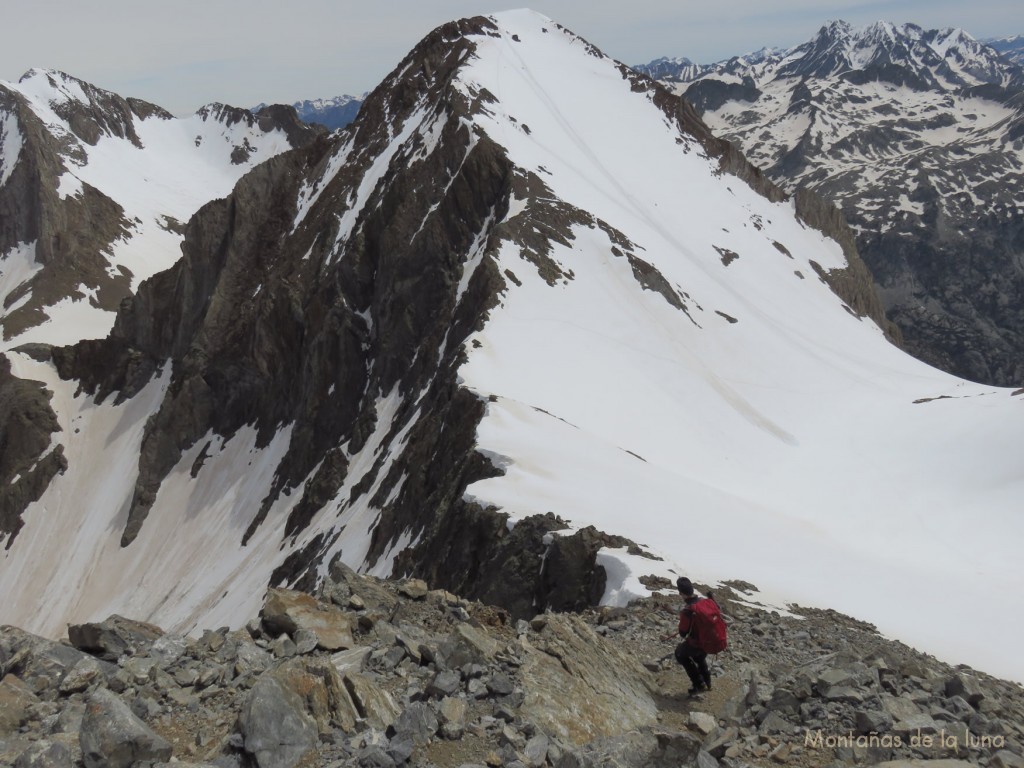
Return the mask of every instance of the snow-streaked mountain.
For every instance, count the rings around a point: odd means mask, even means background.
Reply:
[[[1024,65],[1024,36],[1020,35],[1016,35],[1011,37],[990,39],[983,40],[983,42],[995,49],[1006,58],[1019,65]]]
[[[0,83],[0,250],[1,350],[29,342],[66,343],[105,336],[110,331],[118,303],[144,280],[177,261],[186,222],[207,201],[227,195],[240,177],[255,165],[312,137],[312,132],[281,108],[257,115],[219,104],[208,105],[189,118],[175,118],[160,108],[135,99],[125,99],[57,71],[32,70],[17,83]]]
[[[66,463],[9,522],[0,566],[1,620],[52,634],[74,621],[120,612],[177,628],[242,623],[257,612],[267,583],[314,584],[335,557],[371,573],[415,573],[471,596],[501,597],[516,613],[584,603],[594,591],[613,604],[644,592],[639,576],[677,573],[708,581],[742,577],[761,588],[757,600],[831,607],[877,623],[881,630],[927,650],[1004,675],[1024,677],[1015,644],[1024,620],[1004,604],[1024,583],[1019,554],[1024,473],[1017,458],[1024,402],[1020,393],[961,381],[903,354],[863,312],[873,300],[836,214],[803,194],[789,200],[707,130],[686,104],[541,15],[520,10],[448,24],[428,36],[369,97],[350,128],[256,166],[225,199],[207,204],[189,223],[180,261],[144,282],[120,311],[111,336],[59,349],[7,353],[15,379],[0,382],[37,410],[6,433],[33,437],[35,449],[21,458],[15,489],[58,451]],[[951,617],[951,606],[968,604],[986,616],[986,633]],[[568,574],[594,541],[599,569],[581,582]],[[639,544],[586,532],[590,524]],[[48,389],[52,415],[38,407]]]
[[[859,250],[878,280],[889,316],[901,327],[908,350],[926,361],[974,380],[1009,385],[1024,383],[1024,305],[1016,298],[1024,288],[1021,236],[1024,229],[1024,72],[960,30],[925,30],[911,24],[876,23],[859,30],[844,22],[831,22],[811,40],[788,51],[733,59],[702,68],[693,78],[684,70],[665,81],[692,101],[712,129],[738,143],[751,160],[787,189],[804,186],[838,203],[857,232]]]
[[[324,126],[331,130],[343,129],[354,120],[366,95],[359,97],[347,95],[326,99],[320,99],[297,101],[292,105],[301,120],[307,123],[316,123]],[[265,108],[267,104],[260,104],[251,111],[257,112]]]

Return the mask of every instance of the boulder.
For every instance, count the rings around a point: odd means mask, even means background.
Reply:
[[[391,729],[393,733],[392,740],[403,741],[408,740],[417,745],[424,745],[430,742],[436,734],[440,725],[436,716],[430,706],[425,702],[414,702],[407,707],[394,722]]]
[[[602,737],[615,736],[656,723],[658,710],[651,695],[652,681],[650,674],[636,658],[617,645],[599,638],[587,624],[575,616],[551,614],[544,632],[534,638],[535,646],[524,643],[522,647],[523,662],[519,672],[519,685],[526,692],[520,716],[536,724],[538,728],[568,744],[583,744]]]
[[[959,696],[966,700],[971,706],[976,707],[985,699],[985,693],[980,683],[976,678],[961,673],[955,675],[946,681],[944,688],[946,696],[950,698]]]
[[[26,684],[13,674],[8,674],[0,682],[0,738],[17,733],[19,728],[28,718],[31,707],[40,701],[38,697],[30,690]]]
[[[68,625],[68,637],[74,647],[107,661],[114,662],[127,653],[135,653],[149,646],[163,635],[163,630],[154,625],[129,619],[117,615],[113,615],[103,622]]]
[[[306,593],[283,589],[271,589],[261,612],[264,627],[274,636],[285,631],[294,639],[299,629],[309,632],[316,637],[316,646],[328,652],[352,648],[355,644],[352,635],[352,622],[348,616],[333,606],[325,606]]]
[[[64,744],[59,741],[41,740],[34,743],[14,761],[13,768],[73,768],[74,762],[71,750]]]
[[[302,697],[279,679],[271,674],[264,674],[252,689],[239,714],[238,727],[243,740],[243,748],[255,761],[258,768],[292,768],[310,751],[315,747],[318,741],[318,731],[316,721],[308,714]]]
[[[171,744],[154,732],[132,712],[128,705],[115,694],[103,687],[93,692],[87,701],[79,738],[82,751],[82,758],[85,768],[128,768],[138,761],[168,761],[172,753]]]
[[[103,674],[99,663],[95,658],[84,657],[65,675],[59,686],[60,692],[67,695],[84,691]]]
[[[716,729],[718,725],[716,718],[709,713],[697,711],[690,711],[688,718],[688,725],[706,736]]]
[[[450,697],[442,700],[438,706],[438,715],[441,726],[441,732],[444,737],[450,739],[460,739],[464,732],[468,708],[466,699]]]
[[[53,641],[10,626],[0,627],[0,678],[5,674],[14,674],[20,679],[36,694],[47,697],[56,696],[58,687],[67,673],[83,659],[94,658],[69,645]],[[116,667],[105,662],[100,662],[100,667],[106,676],[116,672]]]
[[[485,664],[493,659],[501,649],[501,645],[484,631],[464,623],[458,624],[439,649],[444,665],[450,668],[458,668],[471,663]]]
[[[426,582],[421,579],[408,579],[397,586],[399,594],[414,600],[421,600],[425,598],[429,592],[429,588]]]
[[[373,728],[381,731],[385,730],[395,722],[402,710],[388,692],[378,686],[375,682],[365,675],[349,672],[344,675],[344,685],[359,711],[363,713],[367,723]]]

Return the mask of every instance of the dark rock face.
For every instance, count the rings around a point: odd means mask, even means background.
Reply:
[[[21,514],[29,504],[39,499],[53,477],[67,468],[62,446],[58,445],[49,450],[54,433],[59,433],[60,428],[49,402],[50,394],[41,383],[20,379],[12,375],[9,360],[0,354],[0,540],[6,539],[6,548],[10,547],[22,526]]]

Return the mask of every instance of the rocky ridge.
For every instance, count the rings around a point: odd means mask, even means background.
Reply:
[[[1018,300],[1024,281],[1020,263],[1023,202],[1019,194],[1024,171],[1024,73],[1017,64],[960,30],[931,30],[879,22],[859,30],[844,22],[830,22],[810,41],[785,51],[770,51],[709,65],[673,64],[660,60],[641,68],[687,96],[715,132],[732,140],[777,183],[787,189],[808,188],[839,205],[856,233],[858,249],[877,282],[888,317],[901,329],[907,351],[933,365],[973,381],[1015,387],[1023,382],[1024,321]]]
[[[70,643],[47,640],[8,626],[0,629],[0,762],[20,768],[207,766],[226,768],[389,766],[579,768],[586,766],[822,766],[866,764],[1016,768],[1024,764],[1024,690],[963,667],[954,668],[878,635],[871,626],[830,611],[801,611],[785,616],[751,605],[751,585],[736,583],[717,593],[730,626],[730,648],[714,661],[712,691],[692,698],[685,693],[688,682],[661,637],[673,628],[679,599],[656,593],[625,608],[590,610],[577,615],[544,613],[527,622],[513,620],[506,610],[463,599],[418,580],[384,581],[356,574],[337,562],[317,596],[290,590],[270,590],[261,612],[242,630],[216,629],[183,638],[123,617],[69,628]]]

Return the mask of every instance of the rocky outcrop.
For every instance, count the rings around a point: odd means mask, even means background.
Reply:
[[[61,430],[49,402],[50,394],[41,383],[20,379],[12,375],[9,360],[0,354],[0,540],[5,540],[6,549],[10,547],[22,526],[22,514],[29,504],[39,499],[54,476],[66,469],[67,465],[62,446],[55,443],[55,434]]]
[[[353,627],[354,648],[336,653],[297,643],[267,620],[277,610],[268,606],[241,631],[220,629],[189,638],[165,634],[133,646],[113,665],[11,627],[0,628],[0,763],[17,766],[167,764],[291,768],[412,765],[445,768],[472,765],[572,768],[676,766],[791,765],[809,768],[859,764],[988,766],[1018,768],[1024,758],[1024,689],[965,667],[951,667],[877,634],[871,626],[834,612],[798,609],[787,618],[751,606],[754,589],[743,583],[716,591],[729,625],[729,648],[712,662],[712,691],[687,697],[688,681],[662,637],[675,626],[678,598],[654,594],[625,608],[588,610],[578,615],[543,613],[529,622],[512,620],[506,611],[412,582],[375,580],[339,567],[318,597],[304,595],[322,611],[343,614]],[[77,675],[92,662],[92,675]]]

